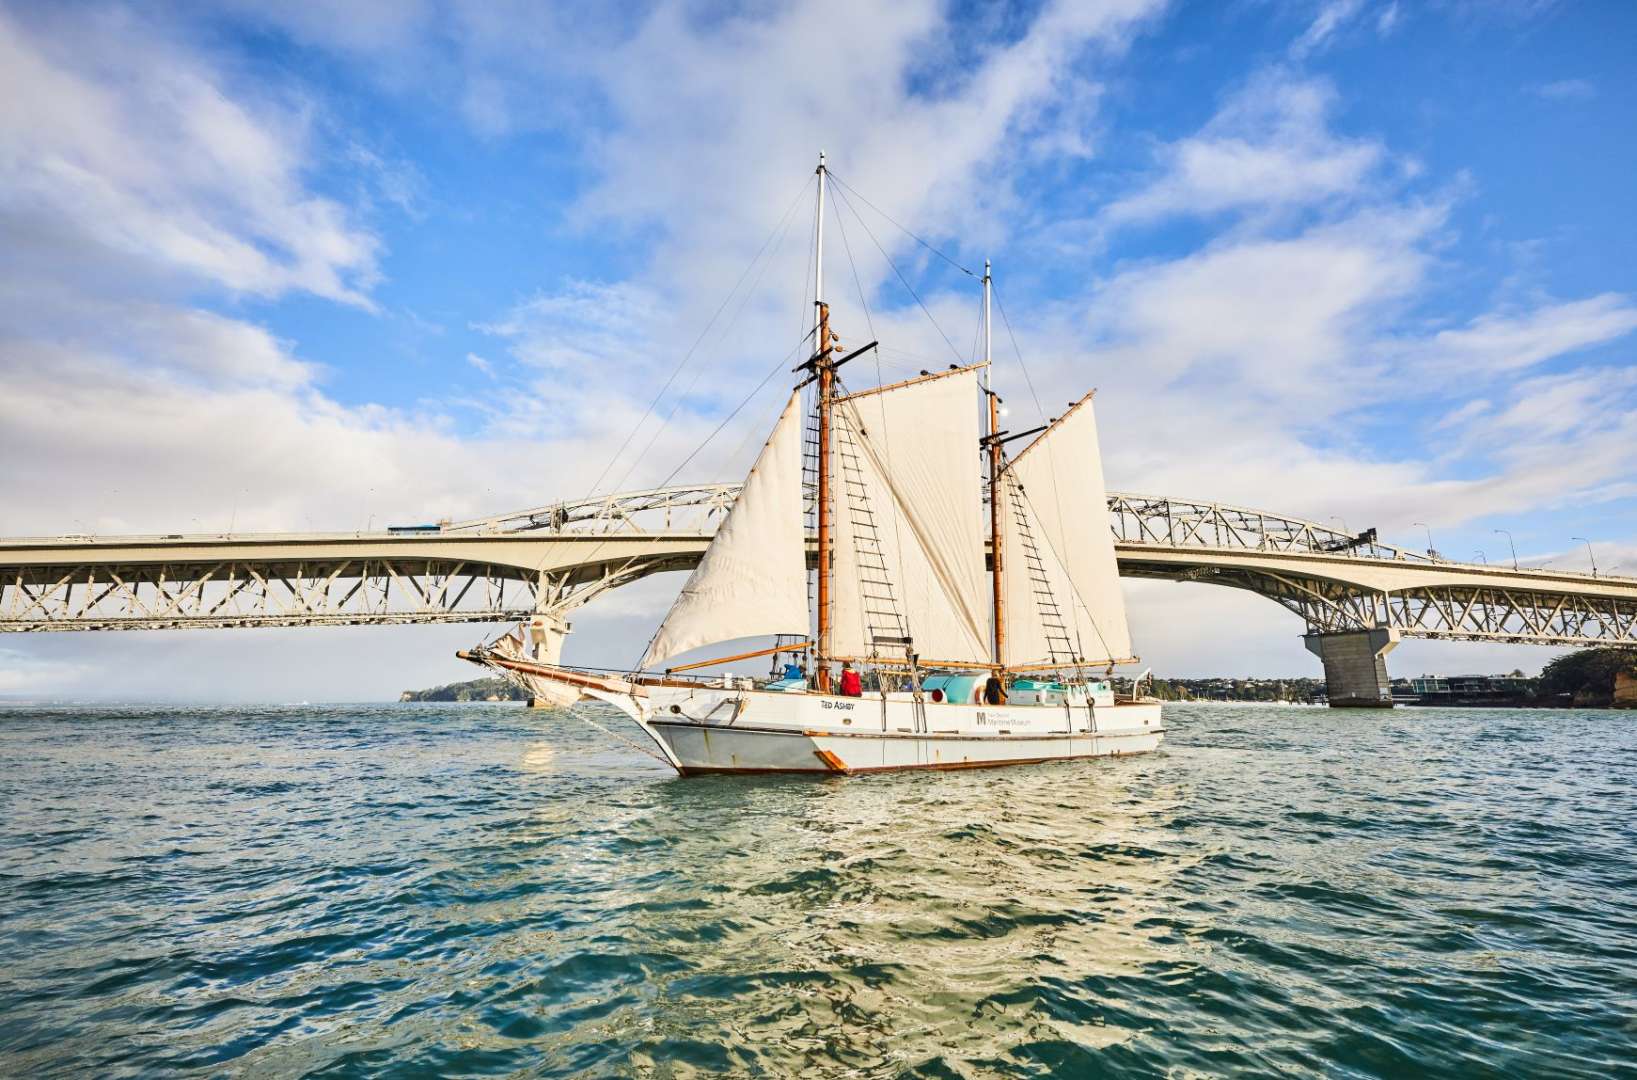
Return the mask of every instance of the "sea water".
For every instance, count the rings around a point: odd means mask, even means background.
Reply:
[[[24,1076],[691,1076],[936,1077],[1287,1073],[1334,1076],[1631,1075],[1637,1047],[1637,713],[1166,706],[1167,742],[1156,755],[985,771],[834,778],[716,777],[687,780],[571,717],[498,704],[226,708],[5,707],[0,719],[0,1074]]]

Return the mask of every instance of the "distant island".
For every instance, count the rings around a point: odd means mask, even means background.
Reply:
[[[1393,679],[1394,700],[1406,704],[1472,705],[1476,704],[1546,707],[1637,707],[1637,650],[1613,647],[1576,650],[1551,660],[1539,677],[1525,677],[1520,670],[1504,675],[1427,676]],[[1165,701],[1225,701],[1283,703],[1321,703],[1326,700],[1324,679],[1307,677],[1286,678],[1232,677],[1156,679],[1143,691]],[[530,695],[505,679],[489,677],[422,690],[404,690],[400,702],[528,701]],[[1129,679],[1116,679],[1116,689],[1129,692]]]
[[[507,680],[499,677],[490,677],[439,686],[424,690],[406,690],[399,697],[400,702],[429,702],[528,701],[530,695]]]

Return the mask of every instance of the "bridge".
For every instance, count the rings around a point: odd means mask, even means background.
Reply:
[[[556,659],[572,612],[605,592],[658,572],[691,569],[738,490],[738,485],[694,485],[560,502],[519,512],[418,530],[316,534],[65,536],[0,540],[0,631],[21,632],[460,622],[526,622],[542,658]],[[1576,646],[1637,644],[1637,578],[1454,562],[1380,543],[1372,531],[1353,536],[1307,520],[1242,507],[1113,492],[1107,497],[1120,572],[1127,576],[1208,583],[1244,589],[1275,601],[1304,620],[1307,646],[1322,659],[1333,704],[1382,704],[1390,697],[1384,656],[1404,637]]]

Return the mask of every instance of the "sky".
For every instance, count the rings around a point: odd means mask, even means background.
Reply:
[[[329,529],[475,516],[661,481],[737,480],[783,402],[780,377],[751,393],[797,347],[808,311],[812,166],[823,148],[836,177],[826,279],[843,340],[882,339],[883,378],[972,357],[979,307],[973,268],[992,258],[1001,308],[994,377],[1017,427],[1096,387],[1109,488],[1247,505],[1327,523],[1464,560],[1510,561],[1509,529],[1521,563],[1637,574],[1637,118],[1637,6],[1615,3],[1338,0],[1099,0],[1011,5],[818,3],[573,5],[491,2],[0,3],[0,535]],[[375,699],[476,674],[452,654],[494,632],[485,626],[21,635],[0,641],[0,696],[285,701]],[[1261,597],[1206,585],[1126,582],[1134,639],[1146,662],[1165,675],[1319,675],[1297,618]],[[566,660],[617,665],[635,660],[681,580],[668,574],[601,598],[576,614]],[[1388,659],[1395,675],[1538,668],[1553,649],[1407,641]]]

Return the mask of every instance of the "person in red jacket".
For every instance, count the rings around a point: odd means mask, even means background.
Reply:
[[[862,697],[862,687],[860,674],[852,667],[850,661],[844,661],[839,683],[839,692],[842,696],[857,697]]]

